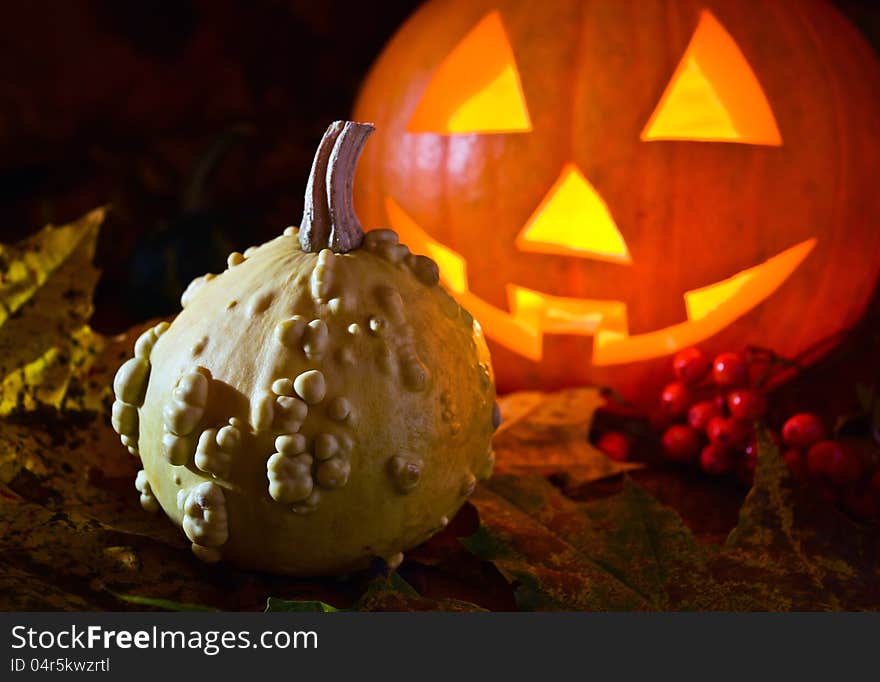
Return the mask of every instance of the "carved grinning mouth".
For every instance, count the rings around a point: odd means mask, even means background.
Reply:
[[[509,313],[491,304],[469,290],[466,261],[461,255],[433,239],[388,196],[385,201],[387,214],[392,227],[413,252],[428,255],[438,263],[441,279],[461,304],[471,312],[495,342],[531,360],[541,361],[544,334],[584,335],[594,337],[592,364],[598,366],[613,365],[643,360],[673,353],[682,348],[699,343],[725,328],[769,297],[800,265],[817,243],[817,238],[805,240],[756,265],[715,283],[683,293],[688,320],[643,334],[629,335],[626,304],[621,301],[584,299],[553,296],[512,284],[507,286]]]

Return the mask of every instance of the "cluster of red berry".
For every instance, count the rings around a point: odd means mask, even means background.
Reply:
[[[846,438],[829,439],[823,424],[819,417],[811,413],[802,413],[793,416],[784,423],[781,436],[785,449],[783,455],[785,462],[796,479],[811,486],[823,499],[839,503],[851,513],[860,518],[880,518],[880,464],[876,447],[864,438]]]
[[[755,422],[767,422],[768,403],[761,381],[769,375],[767,355],[747,358],[739,353],[727,352],[711,358],[698,348],[692,347],[678,352],[672,361],[676,380],[666,385],[661,393],[659,410],[650,416],[651,427],[659,434],[662,456],[674,462],[698,465],[705,473],[716,476],[735,473],[746,485],[752,483],[757,457]],[[781,432],[770,429],[770,435],[782,451],[784,459],[795,478],[816,489],[823,498],[840,503],[854,515],[864,518],[880,518],[880,465],[877,447],[865,447],[865,439],[831,438],[818,415],[805,412],[791,416],[782,423]],[[630,457],[630,438],[618,431],[605,431],[598,440],[597,447],[613,459],[624,460]]]
[[[677,379],[662,390],[660,397],[660,411],[652,420],[661,433],[662,453],[670,460],[685,463],[696,462],[707,474],[720,475],[736,471],[743,480],[750,481],[753,475],[757,453],[755,442],[754,422],[765,415],[767,407],[766,397],[760,389],[749,386],[750,380],[749,364],[738,353],[723,353],[713,359],[697,348],[687,348],[676,354],[673,360],[673,369]]]

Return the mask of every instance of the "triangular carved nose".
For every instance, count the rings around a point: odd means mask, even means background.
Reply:
[[[560,175],[516,239],[516,246],[522,251],[556,254],[597,259],[618,263],[628,264],[632,263],[628,248],[604,200],[574,164],[569,163],[564,166]]]

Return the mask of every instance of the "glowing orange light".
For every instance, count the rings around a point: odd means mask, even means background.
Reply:
[[[531,130],[531,124],[513,52],[507,37],[499,12],[493,11],[481,20],[461,41],[438,67],[408,124],[408,132],[450,134],[525,132]]]
[[[516,239],[516,247],[525,251],[590,257],[620,263],[632,263],[628,248],[612,217],[605,202],[574,164],[567,164],[556,182]]]
[[[738,303],[738,309],[733,309],[728,313],[738,317],[755,305],[754,301],[764,299],[777,289],[800,264],[814,247],[817,240],[814,238],[800,243],[780,253],[761,264],[745,270],[723,281],[697,289],[685,292],[684,297],[688,317],[691,321],[704,319],[715,313],[723,306],[731,307]]]
[[[442,281],[449,289],[458,294],[464,294],[468,291],[466,261],[460,255],[426,236],[419,241],[420,252],[430,257],[437,263]],[[390,221],[399,235],[415,235],[421,233],[421,229],[409,215],[404,212],[396,202],[389,197],[385,202],[386,211]],[[413,248],[414,244],[406,242]]]
[[[781,146],[782,140],[774,115],[757,78],[734,40],[709,11],[704,10],[689,45],[661,99],[641,135],[641,140],[688,140],[734,142],[760,145]]]
[[[627,336],[613,330],[600,330],[594,340],[593,365],[611,365],[647,359],[672,353],[687,346],[696,344],[717,333],[770,296],[802,262],[818,241],[814,238],[800,243],[758,265],[741,272],[726,280],[698,289],[685,292],[684,297],[689,320],[654,332],[631,336]]]
[[[488,336],[501,345],[530,360],[541,361],[543,354],[543,335],[548,333],[594,336],[592,363],[597,366],[621,364],[660,357],[703,341],[726,327],[766,299],[795,271],[816,245],[816,238],[804,241],[751,268],[742,271],[725,280],[683,293],[689,320],[653,332],[629,335],[626,305],[622,301],[581,299],[553,296],[511,284],[507,286],[509,313],[492,305],[469,290],[464,257],[433,239],[389,197],[385,199],[391,226],[414,253],[442,254],[446,260],[437,260],[441,278],[450,288],[459,302],[469,310],[480,323]]]
[[[610,329],[627,334],[627,317],[625,304],[618,301],[599,300],[552,296],[516,285],[508,285],[507,290],[510,308],[516,318],[539,329],[544,333],[583,335],[592,336],[601,329]]]

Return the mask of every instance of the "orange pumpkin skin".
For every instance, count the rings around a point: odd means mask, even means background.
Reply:
[[[688,321],[682,293],[724,280],[807,240],[817,240],[809,253],[773,293],[698,343],[710,353],[759,344],[791,357],[854,324],[865,308],[880,273],[880,152],[880,69],[872,49],[835,9],[820,1],[661,0],[630,2],[563,0],[537,5],[527,0],[435,0],[426,4],[400,29],[373,67],[355,107],[355,119],[375,122],[378,131],[364,153],[355,187],[357,213],[369,228],[389,225],[388,200],[393,200],[425,233],[466,260],[468,293],[501,311],[511,312],[507,289],[511,284],[556,297],[624,302],[629,335],[645,334]],[[753,71],[772,110],[782,141],[781,146],[678,140],[642,140],[640,136],[684,55],[703,10],[709,10],[735,41]],[[531,125],[529,132],[451,135],[406,130],[437,67],[471,29],[493,10],[498,10],[516,62]],[[593,336],[544,333],[540,359],[524,357],[474,306],[464,303],[481,322],[490,343],[499,391],[527,388],[551,389],[587,383],[608,385],[640,403],[655,399],[658,386],[669,377],[672,348],[658,349],[654,357],[613,364],[593,364]],[[604,201],[629,249],[631,263],[520,251],[514,242],[567,164],[575,164]]]

